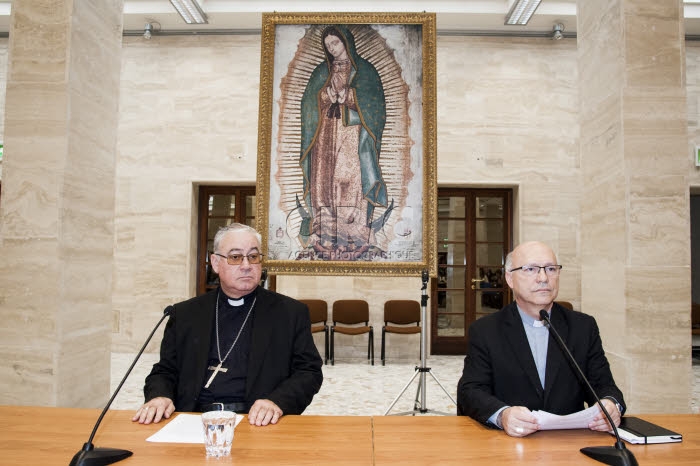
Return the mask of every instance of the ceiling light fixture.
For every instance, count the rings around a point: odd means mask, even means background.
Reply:
[[[526,25],[541,2],[541,0],[515,0],[505,19],[505,25]]]
[[[207,24],[208,22],[207,17],[196,0],[170,0],[170,2],[187,24]]]

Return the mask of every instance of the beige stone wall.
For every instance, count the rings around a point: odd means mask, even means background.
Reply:
[[[137,36],[123,39],[115,197],[112,343],[112,352],[136,352],[166,305],[194,295],[197,185],[202,184],[254,184],[256,174],[257,120],[260,50],[259,36],[229,36],[155,37],[148,42]],[[551,243],[565,267],[560,297],[581,306],[581,224],[582,180],[579,146],[577,49],[575,40],[456,37],[438,37],[438,181],[440,186],[511,187],[515,190],[515,242],[538,238]],[[300,298],[363,298],[369,301],[376,333],[375,346],[378,359],[384,301],[398,296],[420,298],[419,278],[291,277],[278,278],[278,291]],[[700,138],[698,125],[700,90],[700,45],[686,43],[689,137]],[[388,347],[389,357],[404,357],[417,347],[416,336],[397,337]],[[358,337],[350,343],[337,349],[337,355],[364,357],[364,340]],[[691,185],[700,186],[699,171],[690,162],[687,167]],[[0,66],[8,43],[0,40]],[[157,352],[160,332],[148,349]],[[610,343],[615,333],[604,331],[603,340]]]
[[[7,76],[5,81],[3,187],[0,209],[0,354],[0,404],[22,404],[70,406],[100,406],[109,394],[110,334],[115,161],[123,8],[121,0],[94,2],[50,1],[14,2],[10,27],[10,40],[6,42]]]
[[[256,171],[257,119],[260,47],[259,36],[153,37],[149,42],[141,37],[124,38],[116,190],[114,283],[113,288],[114,327],[113,351],[135,350],[145,339],[166,305],[194,296],[195,285],[197,184],[255,184]],[[149,349],[158,348],[155,340]]]
[[[139,37],[124,39],[115,225],[114,324],[113,351],[135,350],[165,305],[192,295],[194,286],[196,184],[255,183],[260,42],[257,36],[196,37],[155,37],[148,42]],[[438,43],[438,180],[441,186],[507,186],[516,189],[517,232],[522,239],[542,238],[556,247],[567,273],[560,296],[576,303],[580,294],[577,257],[579,178],[577,107],[576,42],[572,40],[440,37]],[[297,297],[317,297],[329,300],[363,297],[369,302],[379,345],[383,303],[388,299],[412,295],[420,300],[420,279],[344,277],[287,277],[278,278],[278,291]],[[390,355],[410,354],[416,343],[412,337],[404,337],[387,347]],[[340,337],[351,343],[352,349],[339,349],[338,354],[362,357],[366,352],[363,338]]]
[[[7,45],[8,39],[4,38],[0,38],[0,83],[2,83],[0,90],[0,109],[5,109],[5,84],[7,81]],[[0,118],[0,135],[4,135],[4,110],[3,113],[3,118]],[[2,162],[0,159],[0,182],[2,179]],[[4,139],[0,136],[0,142]]]

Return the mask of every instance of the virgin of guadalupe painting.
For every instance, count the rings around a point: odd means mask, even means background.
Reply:
[[[434,177],[434,157],[426,157],[424,134],[424,112],[423,27],[419,24],[366,24],[328,23],[276,25],[274,39],[274,72],[272,76],[272,99],[270,144],[260,141],[261,154],[269,152],[270,157],[259,164],[258,191],[269,195],[258,196],[259,214],[268,223],[259,230],[266,232],[267,266],[278,272],[323,274],[336,273],[339,265],[345,273],[405,274],[427,268],[432,257],[425,244],[426,224],[434,228],[433,213],[424,204],[435,197],[424,183]]]
[[[375,233],[382,229],[391,214],[390,210],[378,219],[373,218],[375,207],[388,207],[386,184],[383,179],[379,163],[383,130],[386,123],[386,104],[383,86],[379,74],[372,64],[357,54],[353,35],[344,25],[326,26],[320,35],[325,59],[312,72],[301,101],[301,139],[300,162],[303,174],[303,214],[299,234],[300,239],[305,248],[297,258],[307,255],[316,259],[361,259],[371,248],[378,256],[385,252],[379,246]]]

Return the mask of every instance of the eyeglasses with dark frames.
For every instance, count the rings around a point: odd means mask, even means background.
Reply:
[[[543,266],[533,265],[526,265],[511,269],[510,272],[519,271],[523,272],[526,276],[535,276],[539,274],[543,268],[547,276],[558,276],[563,266],[561,265],[547,265]]]
[[[230,265],[241,265],[244,259],[247,259],[249,264],[253,265],[260,264],[264,256],[262,253],[255,252],[246,255],[242,254],[235,254],[224,255],[217,253],[212,253],[215,255],[226,259],[227,263]]]

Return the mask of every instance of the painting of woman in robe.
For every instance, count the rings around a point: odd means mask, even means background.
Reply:
[[[291,14],[265,13],[263,17],[257,180],[256,222],[263,233],[267,270],[277,274],[310,274],[403,275],[420,274],[434,265],[436,187],[435,140],[435,17],[427,13],[396,14],[334,13]]]
[[[303,175],[303,198],[305,215],[301,224],[299,234],[305,241],[307,249],[319,257],[330,259],[351,254],[362,255],[375,245],[373,226],[375,207],[388,207],[387,186],[383,179],[379,163],[382,136],[386,122],[386,106],[384,90],[379,74],[372,64],[357,54],[353,35],[345,26],[335,25],[326,27],[321,36],[325,61],[316,66],[309,79],[301,100],[301,144],[300,163]]]

